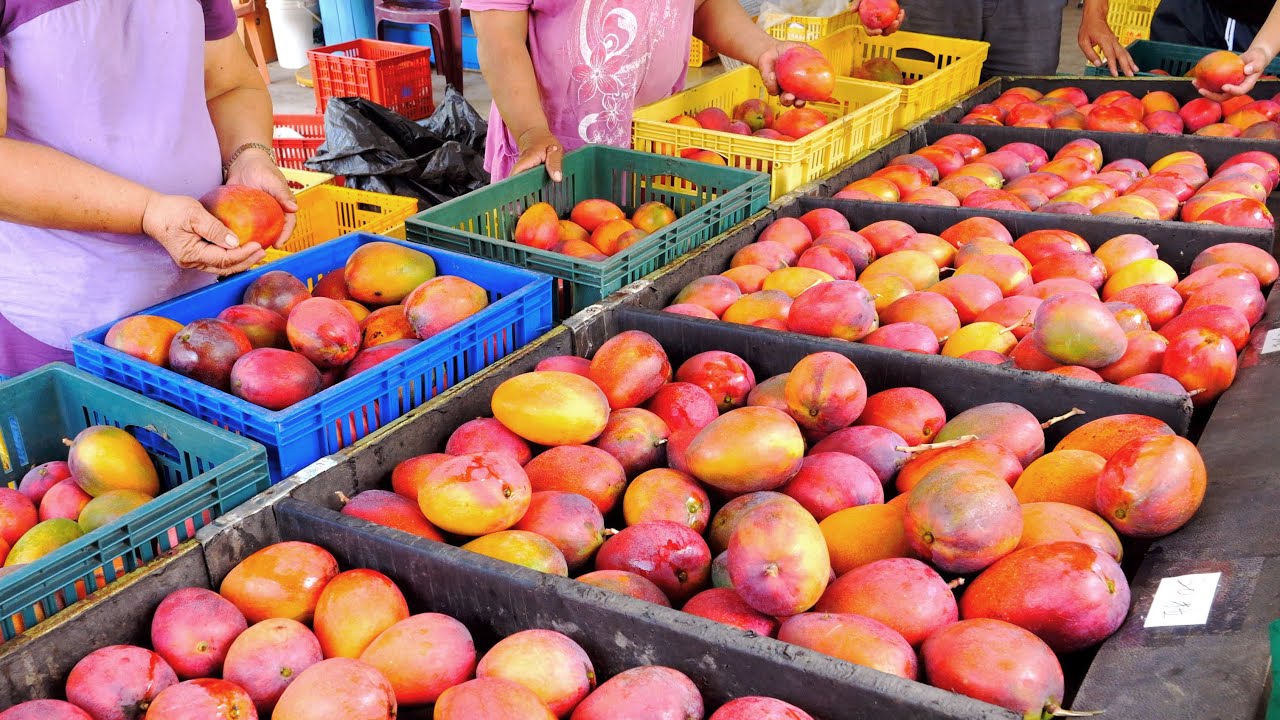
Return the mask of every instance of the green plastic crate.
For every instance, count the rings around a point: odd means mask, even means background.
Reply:
[[[92,425],[112,425],[128,429],[145,446],[156,465],[163,491],[156,499],[117,520],[91,532],[32,563],[8,571],[0,580],[0,632],[5,640],[77,601],[82,595],[107,584],[195,536],[195,531],[269,487],[266,450],[259,444],[200,421],[188,415],[58,362],[0,383],[0,476],[9,487],[15,487],[29,469],[46,461],[65,460],[68,452],[63,440]]]
[[[408,240],[542,272],[556,277],[556,315],[559,320],[597,302],[618,289],[657,270],[763,209],[769,201],[770,179],[766,174],[612,147],[588,146],[565,155],[562,183],[551,182],[544,168],[536,168],[419,213],[406,222]],[[519,245],[510,240],[520,214],[530,205],[545,201],[552,205],[564,219],[577,202],[591,198],[609,199],[628,213],[647,201],[662,201],[672,208],[679,219],[605,261],[591,261]]]
[[[1137,74],[1143,76],[1161,76],[1146,70],[1161,69],[1167,71],[1171,77],[1186,76],[1200,59],[1214,51],[1214,49],[1147,40],[1136,40],[1127,47],[1137,67],[1145,71]],[[1109,68],[1087,66],[1084,73],[1088,76],[1110,76]],[[1280,58],[1269,64],[1264,74],[1273,75],[1280,75]]]

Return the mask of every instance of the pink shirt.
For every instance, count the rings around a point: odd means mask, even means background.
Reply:
[[[550,129],[569,151],[588,143],[630,147],[631,124],[633,109],[666,97],[682,89],[686,74],[695,3],[691,0],[463,0],[462,7],[469,10],[529,11],[529,47]],[[519,155],[515,139],[511,136],[494,102],[491,112],[485,164],[494,181],[506,178]]]

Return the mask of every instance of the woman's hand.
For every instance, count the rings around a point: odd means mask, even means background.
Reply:
[[[545,164],[548,173],[553,181],[560,182],[563,176],[562,172],[563,148],[559,140],[545,126],[524,131],[517,139],[519,155],[511,171],[511,175]]]
[[[792,93],[782,91],[778,83],[775,66],[779,56],[789,48],[797,46],[804,46],[803,43],[793,42],[775,41],[765,52],[761,54],[755,64],[760,74],[768,94],[779,96],[780,103],[785,106],[804,107],[805,101],[796,99]]]
[[[1107,22],[1105,5],[1092,5],[1086,7],[1078,32],[1078,44],[1087,60],[1096,67],[1108,66],[1112,76],[1117,76],[1121,73],[1131,77],[1139,70],[1136,64],[1127,50],[1119,41]],[[1095,47],[1101,50],[1102,57],[1095,51]]]
[[[1199,86],[1198,81],[1192,81],[1201,95],[1219,102],[1222,102],[1234,96],[1246,95],[1251,91],[1266,69],[1271,60],[1265,50],[1256,46],[1251,48],[1241,55],[1244,66],[1245,79],[1238,85],[1224,85],[1220,93],[1211,92]]]
[[[879,29],[863,28],[868,35],[875,36],[888,35],[898,31],[905,20],[905,10],[901,10],[893,22],[887,28]],[[850,11],[857,13],[860,4],[860,0],[856,0],[850,5]]]
[[[143,231],[162,245],[180,268],[198,270],[219,275],[230,275],[247,269],[265,257],[265,251],[256,243],[241,245],[238,239],[194,198],[155,193],[148,198],[142,220]]]
[[[239,155],[228,170],[227,184],[248,186],[265,192],[277,200],[285,214],[285,221],[282,233],[272,246],[279,248],[289,239],[296,224],[296,214],[298,207],[291,188],[274,161],[264,152],[255,148],[250,148]]]

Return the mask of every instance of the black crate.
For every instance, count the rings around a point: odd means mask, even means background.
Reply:
[[[949,107],[944,108],[927,121],[937,123],[958,123],[974,106],[991,102],[1008,89],[1016,87],[1026,87],[1045,93],[1062,87],[1077,87],[1084,91],[1091,100],[1106,92],[1117,90],[1128,91],[1140,99],[1147,93],[1161,91],[1170,93],[1182,104],[1201,96],[1187,78],[1137,77],[1133,78],[1041,76],[998,77],[988,81]],[[1184,134],[1182,138],[1224,143],[1240,152],[1261,149],[1274,153],[1280,152],[1280,141],[1237,138],[1218,138]],[[1258,99],[1270,99],[1280,92],[1280,81],[1259,81],[1250,95]]]
[[[991,150],[1011,142],[1028,142],[1044,148],[1051,156],[1072,140],[1085,137],[1098,141],[1108,162],[1129,156],[1148,164],[1173,152],[1189,150],[1201,153],[1211,170],[1235,155],[1252,148],[1226,145],[1211,138],[1188,136],[1169,136],[942,124],[925,122],[916,125],[837,172],[797,190],[797,195],[830,198],[854,180],[868,177],[898,155],[907,154],[933,143],[941,137],[956,133],[970,134],[978,138]],[[1054,225],[1084,235],[1090,227],[1124,228],[1120,231],[1141,234],[1165,248],[1167,238],[1172,242],[1193,239],[1200,248],[1227,242],[1246,243],[1274,252],[1275,231],[1269,229],[1243,228],[1176,221],[1153,221],[1107,217],[1057,215],[971,208],[944,208],[956,222],[974,216],[992,217],[1008,225],[1016,219],[1029,217],[1052,217]],[[911,206],[903,203],[883,203],[840,199],[841,206],[878,205]],[[1273,215],[1280,215],[1280,193],[1274,193],[1268,198],[1267,205]],[[1192,247],[1178,250],[1182,256],[1194,258]]]

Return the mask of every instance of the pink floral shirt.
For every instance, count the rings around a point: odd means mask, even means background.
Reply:
[[[529,11],[529,48],[550,128],[568,151],[589,143],[630,147],[633,109],[656,101],[682,89],[686,74],[695,0],[463,0],[462,7],[471,10]],[[511,136],[494,103],[491,112],[485,166],[496,181],[508,176],[518,156],[516,140]]]

